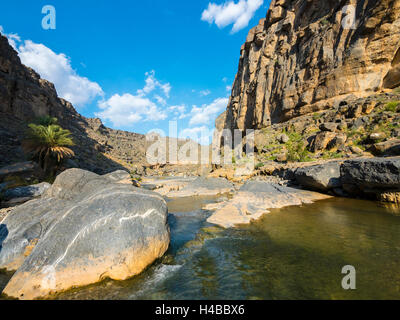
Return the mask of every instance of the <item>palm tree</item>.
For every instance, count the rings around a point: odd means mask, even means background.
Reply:
[[[41,117],[40,117],[35,120],[35,122],[37,125],[48,126],[53,125],[57,125],[58,123],[58,119],[56,117],[52,117],[48,115],[45,116]]]
[[[76,154],[72,151],[69,147],[74,145],[73,141],[70,136],[71,132],[60,127],[59,125],[51,124],[47,126],[44,125],[30,124],[26,139],[23,141],[22,146],[25,152],[32,154],[33,158],[36,160],[46,173],[50,173],[49,170],[52,169],[55,171],[64,159],[72,157]]]

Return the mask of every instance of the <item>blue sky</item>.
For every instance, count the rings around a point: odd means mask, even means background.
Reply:
[[[135,1],[120,0],[108,1],[63,1],[59,0],[41,1],[16,0],[3,3],[0,13],[0,31],[8,36],[11,44],[18,50],[22,61],[36,70],[42,77],[54,82],[59,95],[71,101],[80,113],[88,117],[99,116],[108,127],[146,134],[151,129],[160,128],[168,134],[168,124],[170,120],[178,120],[178,131],[185,135],[213,128],[215,117],[225,110],[230,91],[237,69],[241,47],[250,28],[254,27],[260,19],[265,17],[270,0],[219,0],[173,1],[157,0]],[[42,8],[46,4],[56,8],[56,30],[46,30],[42,29]]]

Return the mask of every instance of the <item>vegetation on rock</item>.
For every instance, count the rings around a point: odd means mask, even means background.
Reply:
[[[73,146],[74,143],[71,137],[71,132],[63,128],[56,124],[57,119],[48,117],[39,120],[39,124],[29,124],[29,130],[27,131],[27,135],[22,145],[25,152],[31,155],[34,160],[42,167],[46,174],[54,174],[64,159],[73,157],[75,154],[69,147]]]

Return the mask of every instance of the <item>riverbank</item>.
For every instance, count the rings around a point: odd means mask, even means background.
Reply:
[[[139,275],[156,261],[163,258],[170,244],[171,218],[168,214],[167,204],[180,199],[198,203],[210,197],[214,200],[202,204],[200,209],[189,213],[194,219],[198,214],[206,225],[219,227],[211,230],[238,229],[257,224],[275,209],[296,208],[302,210],[317,201],[321,204],[334,196],[361,197],[391,202],[395,205],[389,210],[399,211],[397,205],[400,183],[400,157],[388,158],[366,158],[353,160],[324,162],[316,165],[286,168],[281,168],[270,176],[234,175],[234,179],[214,177],[143,177],[140,183],[132,179],[131,175],[122,170],[102,176],[79,169],[70,169],[59,175],[53,184],[44,188],[24,187],[15,192],[11,189],[7,194],[19,194],[27,190],[43,190],[41,195],[34,193],[34,199],[11,209],[2,222],[1,237],[0,268],[15,273],[3,292],[9,296],[24,299],[44,298],[78,287],[96,284],[108,278],[123,281]],[[48,285],[49,276],[55,281]],[[135,246],[138,242],[142,243],[141,247]],[[219,174],[217,169],[211,175]]]

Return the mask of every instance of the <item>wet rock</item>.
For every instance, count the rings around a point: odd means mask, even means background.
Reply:
[[[330,162],[324,164],[301,168],[296,170],[295,175],[297,183],[309,189],[314,190],[321,191],[325,192],[331,189],[340,188],[342,185],[340,178],[340,162]]]
[[[33,299],[72,288],[87,285],[101,281],[106,278],[117,280],[125,280],[140,273],[150,264],[165,253],[169,244],[169,229],[167,223],[167,206],[161,196],[155,193],[128,185],[113,182],[108,178],[78,169],[70,169],[58,176],[55,182],[42,198],[31,201],[14,209],[1,224],[7,229],[7,236],[3,242],[0,254],[0,269],[14,270],[18,269],[4,290],[5,295],[22,299]]]
[[[330,198],[329,196],[313,192],[296,189],[283,186],[276,184],[259,181],[248,181],[231,200],[215,204],[205,206],[205,210],[216,210],[207,221],[210,223],[216,224],[225,228],[233,227],[242,224],[246,224],[258,219],[263,215],[269,212],[268,209],[279,208],[295,205],[301,205],[307,203],[311,203],[314,201]]]

